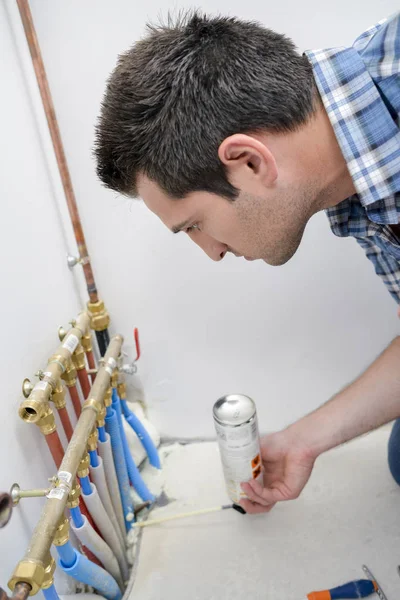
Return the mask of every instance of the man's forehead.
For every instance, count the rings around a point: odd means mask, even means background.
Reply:
[[[157,184],[144,175],[142,175],[138,178],[137,187],[139,195],[143,200],[149,210],[158,216],[165,225],[172,230],[181,222],[191,218],[191,203],[189,199],[173,199],[166,194]]]

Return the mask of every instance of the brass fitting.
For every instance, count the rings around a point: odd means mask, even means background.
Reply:
[[[11,578],[8,583],[9,589],[13,591],[16,585],[21,582],[29,584],[31,588],[30,595],[35,595],[41,588],[45,574],[45,568],[42,562],[32,559],[23,559],[17,565]]]
[[[89,475],[89,470],[90,460],[89,455],[87,451],[86,450],[79,464],[77,472],[79,478],[85,477]]]
[[[121,399],[126,399],[126,383],[124,382],[119,382],[117,386],[118,395],[120,398]]]
[[[68,497],[67,506],[69,509],[78,507],[79,505],[79,499],[81,495],[81,488],[79,483],[77,479],[75,479],[75,482],[72,488]]]
[[[88,451],[94,451],[97,449],[98,441],[98,432],[96,427],[89,436],[87,445]]]
[[[112,405],[112,388],[110,387],[109,386],[105,393],[104,398],[104,405],[106,408]]]
[[[53,540],[53,544],[56,546],[61,546],[65,544],[69,539],[69,522],[66,517],[62,517],[57,527]]]
[[[56,567],[56,563],[54,559],[48,551],[48,556],[45,562],[45,569],[44,578],[42,584],[42,589],[49,589],[54,582],[54,574]]]
[[[85,353],[83,348],[81,344],[78,344],[78,345],[75,351],[72,356],[72,361],[74,366],[76,370],[82,370],[86,367],[85,358]]]
[[[93,330],[98,331],[102,331],[108,328],[110,321],[110,317],[104,305],[103,301],[100,300],[94,303],[88,301],[87,306],[89,312],[90,318],[90,325]]]
[[[58,380],[58,381],[55,387],[51,396],[51,400],[57,410],[59,410],[66,407],[65,393],[65,389],[63,384],[61,380]]]
[[[82,336],[81,343],[85,352],[91,352],[93,348],[92,347],[92,338],[90,332],[89,332]]]
[[[118,383],[119,379],[119,374],[117,370],[114,370],[111,377],[111,384],[112,388],[117,388]]]
[[[92,408],[96,413],[96,415],[98,415],[101,409],[102,405],[101,399],[90,397],[86,400],[85,400],[82,406],[82,411],[87,410],[85,409]]]
[[[45,435],[49,435],[56,430],[56,424],[54,414],[50,405],[46,402],[44,415],[36,422],[41,431]]]
[[[76,385],[77,379],[77,373],[76,369],[71,360],[68,360],[66,368],[62,376],[62,378],[68,387],[72,387],[72,386]]]
[[[19,408],[19,415],[25,422],[36,423],[45,416],[52,389],[51,385],[47,382],[43,381],[39,381],[33,388],[28,397],[21,404]]]
[[[106,408],[105,406],[102,406],[97,416],[97,427],[103,427],[105,426]]]

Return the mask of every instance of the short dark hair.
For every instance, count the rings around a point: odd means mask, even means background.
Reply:
[[[137,196],[136,182],[138,174],[144,174],[172,198],[181,198],[194,191],[208,191],[234,200],[238,191],[228,180],[224,166],[218,158],[218,147],[228,135],[261,131],[286,132],[294,130],[306,122],[314,112],[316,92],[311,66],[306,57],[298,54],[291,40],[254,22],[248,22],[229,17],[208,17],[195,11],[182,15],[173,23],[170,17],[166,25],[147,25],[147,36],[121,56],[108,82],[96,131],[95,152],[98,176],[107,187],[131,196]]]

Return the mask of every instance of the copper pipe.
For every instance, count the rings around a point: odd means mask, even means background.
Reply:
[[[86,368],[77,371],[79,381],[85,401],[87,399],[90,393],[90,383],[88,375]]]
[[[64,456],[64,450],[59,437],[57,431],[55,431],[47,435],[45,435],[45,439],[49,448],[56,466],[58,470],[59,469]]]
[[[28,597],[32,589],[30,585],[26,583],[21,582],[16,584],[11,599],[3,589],[0,586],[0,600],[27,600]]]
[[[79,418],[79,417],[81,413],[81,403],[78,391],[75,385],[70,387],[69,386],[69,391],[71,399],[77,418]]]
[[[98,294],[90,261],[74,192],[59,129],[49,86],[39,45],[28,0],[17,0],[18,7],[29,47],[34,69],[43,104],[57,162],[72,224],[82,264],[90,301],[94,303],[98,302]]]
[[[86,356],[89,369],[95,371],[96,369],[96,365],[93,352],[92,350],[86,352]],[[90,373],[90,377],[93,384],[94,383],[96,375],[96,373]]]
[[[67,411],[66,407],[59,409],[58,412],[62,425],[68,441],[72,438],[73,430],[69,415]]]

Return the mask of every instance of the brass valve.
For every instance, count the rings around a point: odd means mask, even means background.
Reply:
[[[87,445],[88,451],[94,451],[97,449],[98,439],[98,432],[96,427],[89,436]]]
[[[85,477],[89,475],[89,470],[90,460],[88,452],[85,452],[80,462],[77,473],[79,478]]]
[[[110,317],[104,305],[103,301],[99,300],[99,301],[93,303],[88,301],[87,306],[90,317],[91,324],[91,328],[95,331],[102,331],[108,328],[110,321]]]
[[[57,527],[53,541],[54,546],[61,546],[65,544],[69,539],[69,522],[66,517],[62,517]]]
[[[45,561],[45,567],[44,578],[42,584],[42,589],[49,589],[54,582],[54,574],[56,567],[56,563],[54,559],[49,552],[47,557]]]
[[[102,406],[98,413],[97,418],[97,427],[104,427],[105,425],[106,410],[105,406]]]
[[[74,364],[75,369],[79,370],[83,370],[86,366],[85,359],[85,353],[83,348],[81,344],[78,344],[72,356],[73,366]]]
[[[46,404],[43,416],[36,423],[39,427],[42,433],[47,436],[56,431],[56,424],[54,414],[50,406],[47,402]]]
[[[8,587],[13,591],[17,584],[21,582],[28,584],[31,588],[30,595],[35,595],[41,588],[45,575],[45,568],[42,562],[32,559],[23,559],[17,565],[11,578],[8,583]]]
[[[112,389],[110,386],[105,393],[104,398],[104,405],[106,408],[112,405]]]
[[[123,382],[118,383],[117,387],[118,395],[119,396],[121,400],[126,399],[126,384],[123,380]]]
[[[117,370],[114,370],[111,377],[111,384],[112,388],[117,388],[118,383],[119,379],[119,374]]]
[[[83,336],[82,335],[81,343],[85,352],[91,352],[92,350],[92,340],[91,335],[92,334],[88,333]]]
[[[69,509],[78,507],[79,505],[79,499],[81,495],[81,488],[79,483],[77,479],[75,479],[75,482],[70,492],[68,497],[67,506]]]
[[[62,377],[68,387],[72,387],[72,386],[76,385],[77,379],[77,374],[76,369],[71,360],[67,362],[67,365]]]
[[[65,393],[65,389],[61,380],[59,380],[56,385],[51,396],[51,400],[56,408],[58,410],[59,410],[66,407]]]

